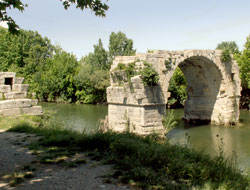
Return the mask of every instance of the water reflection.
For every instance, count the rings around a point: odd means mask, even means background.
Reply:
[[[220,126],[206,125],[185,129],[184,124],[180,119],[183,114],[183,110],[179,109],[174,110],[175,115],[178,120],[178,127],[170,133],[169,137],[171,142],[186,143],[186,134],[190,135],[190,146],[198,150],[202,150],[206,153],[213,155],[219,155],[219,146],[223,146],[225,155],[229,157],[236,153],[237,157],[237,160],[241,169],[250,169],[250,112],[246,110],[241,110],[241,123],[240,127],[238,126],[228,127]]]
[[[58,119],[64,122],[67,128],[79,131],[83,131],[83,130],[88,132],[92,131],[97,130],[99,121],[102,119],[104,119],[107,114],[107,106],[99,105],[85,105],[65,104],[44,103],[41,103],[41,104],[45,110],[51,110],[53,111],[53,115]]]

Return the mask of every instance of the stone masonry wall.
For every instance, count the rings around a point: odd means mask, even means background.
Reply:
[[[201,120],[206,120],[216,124],[225,124],[223,125],[237,124],[239,119],[239,101],[241,88],[240,84],[239,71],[237,64],[234,60],[227,62],[221,62],[220,58],[222,52],[218,50],[186,50],[184,51],[154,51],[153,53],[139,54],[135,56],[130,56],[116,57],[111,67],[111,86],[107,88],[107,100],[109,105],[108,112],[109,127],[115,131],[122,131],[129,130],[136,133],[145,135],[153,132],[164,133],[164,128],[162,125],[162,117],[165,112],[165,108],[169,95],[168,90],[169,82],[173,74],[178,65],[183,72],[187,80],[188,84],[187,90],[188,94],[188,98],[185,103],[184,114],[183,118],[188,121]],[[122,82],[117,80],[115,76],[116,69],[119,63],[127,64],[134,63],[137,70],[144,67],[144,61],[152,64],[159,74],[160,78],[158,86],[152,87],[144,86],[142,81],[139,75],[132,77],[130,82],[124,77]]]
[[[37,106],[38,101],[34,99],[28,99],[27,97],[27,93],[29,85],[27,84],[23,84],[24,78],[18,77],[16,77],[16,73],[12,72],[0,72],[0,116],[13,116],[26,114],[29,115],[42,115],[42,108],[41,106]]]

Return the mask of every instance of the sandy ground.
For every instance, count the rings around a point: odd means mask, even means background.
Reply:
[[[60,166],[55,164],[41,164],[36,162],[37,159],[35,155],[32,155],[30,151],[26,147],[29,143],[39,138],[34,135],[30,135],[21,133],[17,133],[7,132],[0,130],[0,189],[3,190],[15,189],[26,190],[66,190],[70,189],[83,190],[96,190],[100,189],[115,190],[132,189],[128,186],[119,184],[108,184],[103,182],[104,180],[103,176],[107,175],[113,168],[109,165],[103,165],[98,162],[90,160],[87,156],[86,159],[88,163],[79,165],[73,168],[65,167]],[[7,183],[5,178],[6,174],[12,174],[16,171],[19,171],[22,166],[36,166],[36,170],[34,172],[34,177],[27,179],[21,183],[13,187],[12,187]]]

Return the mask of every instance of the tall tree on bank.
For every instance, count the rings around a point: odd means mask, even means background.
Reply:
[[[102,39],[99,39],[98,44],[94,45],[94,51],[93,53],[89,53],[89,55],[88,55],[81,60],[81,62],[92,65],[92,66],[97,69],[107,70],[109,69],[108,56],[108,52],[104,49],[103,44],[101,40]]]
[[[232,54],[237,54],[239,53],[239,49],[236,43],[237,42],[231,41],[227,42],[221,42],[221,43],[217,45],[216,49],[221,50],[227,50]]]
[[[75,56],[62,50],[60,47],[55,47],[55,54],[51,58],[47,58],[46,63],[39,71],[35,73],[34,77],[33,90],[35,91],[38,98],[43,101],[71,102],[75,102],[75,94],[76,88],[74,82],[74,77],[78,71],[79,64]]]
[[[13,35],[12,33],[6,32],[8,31],[0,26],[0,71],[11,71],[15,72],[19,75],[25,77],[26,82],[30,83],[30,81],[34,73],[38,71],[40,67],[44,65],[46,59],[52,57],[54,51],[54,47],[48,38],[42,36],[36,32],[30,31],[20,30],[18,35]]]
[[[239,49],[237,45],[234,41],[229,41],[231,42],[223,42],[219,44],[218,44],[216,49],[221,50],[222,50],[221,59],[222,62],[227,62],[233,60],[231,59],[236,57],[239,53]],[[233,54],[233,58],[232,56]]]
[[[110,85],[109,82],[110,81],[109,70],[115,56],[119,56],[134,55],[135,51],[133,48],[133,41],[127,38],[125,34],[121,32],[116,33],[112,32],[110,36],[109,45],[109,52],[104,49],[101,39],[99,39],[98,43],[94,47],[94,52],[89,54],[80,60],[81,65],[79,72],[75,77],[75,82],[77,89],[76,94],[78,103],[98,103],[106,101],[106,88]]]
[[[246,42],[244,46],[244,49],[241,54],[237,57],[236,58],[238,63],[240,67],[241,81],[243,89],[246,88],[250,89],[250,34],[247,38]]]
[[[241,54],[239,54],[236,56],[235,57],[239,65],[240,69],[241,84],[242,86],[241,97],[240,104],[241,108],[243,108],[250,109],[250,35],[249,35],[244,46],[244,49]]]
[[[112,62],[115,56],[130,56],[135,54],[137,50],[133,49],[133,41],[132,39],[128,39],[124,33],[120,32],[116,33],[112,32],[109,39],[109,57],[111,62]]]
[[[108,9],[109,8],[108,5],[101,0],[61,0],[65,9],[69,8],[72,4],[76,5],[76,8],[78,8],[82,10],[89,9],[94,12],[96,16],[100,16],[104,17],[106,15],[105,13]],[[22,12],[24,11],[25,6],[27,6],[27,4],[25,4],[20,0],[1,0],[0,3],[0,21],[6,21],[9,27],[9,31],[13,33],[17,32],[18,31],[17,29],[19,28],[15,21],[8,15],[7,10],[8,9],[16,9]]]

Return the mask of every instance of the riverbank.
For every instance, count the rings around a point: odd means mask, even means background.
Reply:
[[[88,134],[71,131],[63,129],[59,123],[50,118],[28,117],[24,118],[17,118],[18,122],[13,124],[9,130],[13,132],[30,134],[34,134],[39,137],[39,140],[35,140],[28,145],[29,150],[37,157],[37,163],[51,166],[74,167],[79,168],[78,164],[82,164],[88,159],[102,164],[107,164],[115,169],[106,176],[105,182],[130,184],[130,188],[147,189],[199,189],[203,188],[212,189],[245,189],[249,188],[249,182],[246,176],[243,176],[233,163],[224,159],[222,154],[213,158],[190,149],[186,146],[176,145],[171,145],[167,140],[160,140],[153,136],[145,138],[126,133],[121,134],[109,133],[104,134],[100,133]],[[85,155],[74,161],[76,155]],[[23,181],[20,185],[29,183]],[[27,181],[33,181],[32,180],[36,175]]]

